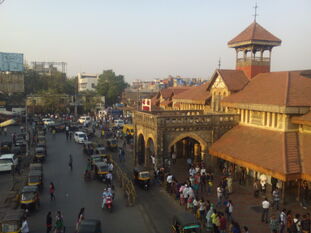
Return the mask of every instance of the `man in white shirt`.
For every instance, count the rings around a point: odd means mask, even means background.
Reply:
[[[263,209],[261,221],[264,222],[268,223],[268,217],[270,205],[269,201],[267,199],[266,197],[262,203],[262,209]]]
[[[22,233],[29,233],[29,228],[28,223],[26,218],[24,218],[22,223],[21,232]]]
[[[280,214],[280,233],[284,233],[285,228],[287,224],[287,220],[286,209],[283,209],[281,213]]]
[[[168,174],[167,178],[166,182],[167,180],[167,190],[170,194],[172,192],[171,187],[173,180],[173,175],[172,174]]]

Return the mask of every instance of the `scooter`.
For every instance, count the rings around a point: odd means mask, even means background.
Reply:
[[[110,211],[108,212],[112,212],[112,204],[113,200],[112,196],[107,196],[105,200],[104,206],[102,206],[106,208]]]

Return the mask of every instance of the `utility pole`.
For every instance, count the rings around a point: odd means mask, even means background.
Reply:
[[[74,91],[75,89],[74,94],[74,114],[76,118],[77,116],[77,94],[78,82],[78,78],[74,78],[76,79],[75,84],[75,86]]]

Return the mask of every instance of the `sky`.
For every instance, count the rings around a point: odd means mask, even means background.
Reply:
[[[104,70],[112,69],[118,74],[124,75],[127,82],[131,82],[136,79],[147,80],[152,80],[156,78],[165,78],[169,75],[193,78],[199,77],[208,80],[217,67],[219,58],[221,58],[221,69],[235,69],[235,51],[227,47],[227,42],[238,34],[253,22],[255,0],[77,0],[6,0],[0,7],[0,52],[22,52],[26,61],[63,61],[67,63],[68,70],[67,74],[74,77],[78,72],[95,73],[100,73]],[[311,69],[311,0],[257,0],[258,8],[257,22],[276,36],[282,40],[282,45],[273,49],[271,71],[306,69]]]

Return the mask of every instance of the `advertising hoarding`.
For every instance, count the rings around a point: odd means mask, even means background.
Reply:
[[[23,63],[23,54],[15,53],[6,53],[0,52],[0,71],[7,72],[5,71],[14,72],[23,72],[24,68]]]

